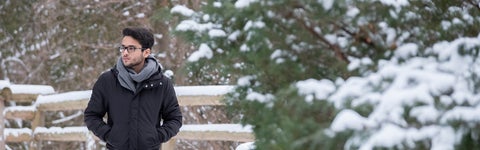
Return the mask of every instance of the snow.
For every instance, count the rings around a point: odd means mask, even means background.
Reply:
[[[172,78],[174,76],[174,72],[171,70],[166,70],[163,74],[169,78]]]
[[[372,145],[377,145],[383,147],[392,147],[396,145],[399,145],[402,140],[405,136],[405,133],[403,129],[394,125],[388,124],[382,128],[378,133],[371,137],[367,143],[359,149],[362,150],[368,150],[373,149]]]
[[[369,65],[373,63],[373,62],[370,58],[366,57],[359,59],[351,59],[351,62],[348,64],[347,69],[351,71],[357,69],[361,66]]]
[[[205,58],[209,59],[213,57],[213,52],[211,48],[206,44],[201,44],[199,48],[200,49],[196,51],[191,54],[188,59],[189,62],[193,62],[197,61],[201,58],[202,58],[206,57]]]
[[[184,20],[177,26],[176,26],[175,30],[180,31],[204,31],[213,27],[213,24],[211,23],[202,24],[195,22],[197,21],[189,20]]]
[[[83,116],[83,111],[76,111],[78,112],[72,115],[61,118],[57,120],[53,120],[52,123],[52,124],[56,124],[69,121],[74,118]]]
[[[255,148],[254,142],[245,142],[247,143],[243,143],[237,146],[235,150],[254,150]]]
[[[52,87],[48,85],[36,85],[18,84],[12,84],[8,86],[7,87],[11,90],[12,94],[51,94],[55,92],[53,88],[54,87]]]
[[[194,11],[190,9],[185,6],[181,5],[177,5],[175,6],[171,9],[171,13],[173,14],[177,13],[182,15],[185,16],[189,17],[193,15],[194,13]]]
[[[129,16],[130,14],[130,12],[129,11],[125,11],[121,14],[124,16]]]
[[[32,130],[28,128],[17,128],[19,129],[11,128],[5,128],[4,131],[4,138],[6,138],[8,136],[13,136],[17,137],[23,134],[32,135]]]
[[[233,132],[231,133],[240,132],[246,132],[251,133],[252,131],[252,127],[247,125],[248,126],[244,126],[240,124],[190,124],[186,125],[183,125],[180,129],[180,131],[220,131]]]
[[[347,143],[358,146],[362,149],[372,149],[376,147],[407,149],[414,147],[416,142],[425,141],[430,141],[433,149],[453,149],[466,130],[464,128],[456,129],[450,127],[449,123],[461,122],[471,125],[478,124],[480,120],[480,96],[472,83],[480,71],[480,61],[471,55],[460,55],[469,51],[464,50],[480,46],[480,37],[474,38],[460,38],[453,41],[442,41],[426,49],[422,57],[416,55],[421,53],[417,44],[409,43],[403,44],[394,51],[394,57],[390,60],[381,60],[377,67],[379,71],[358,77],[351,77],[345,81],[338,78],[335,83],[324,79],[319,80],[311,79],[295,82],[299,95],[304,95],[307,102],[315,100],[327,100],[335,104],[336,108],[341,110],[336,116],[329,129],[334,132],[352,131],[356,132]],[[372,61],[368,58],[352,59],[348,58],[353,61],[349,66],[349,71],[365,65],[371,65]],[[269,95],[258,93],[250,90],[246,98],[268,103]],[[362,116],[353,109],[362,105],[373,105],[374,110],[368,116]],[[238,86],[248,86],[255,76],[245,76],[238,79]],[[424,126],[410,125],[404,116],[410,116]],[[277,50],[272,54],[271,59],[279,57],[281,52]],[[391,37],[395,37],[394,31],[387,28]],[[406,111],[405,106],[412,109]],[[435,101],[438,96],[440,101]]]
[[[310,94],[314,95],[316,99],[326,99],[330,94],[334,92],[335,89],[334,84],[332,81],[328,80],[320,80],[320,81],[313,79],[308,79],[306,80],[297,82],[296,85],[299,90],[299,94],[305,95],[309,95]],[[313,98],[314,97],[306,98],[307,102],[311,102]]]
[[[245,25],[243,29],[243,30],[247,31],[253,28],[264,28],[266,26],[264,22],[260,21],[248,21]]]
[[[154,37],[160,39],[164,38],[163,37],[163,34],[154,34]]]
[[[473,123],[474,122],[476,123],[480,122],[480,107],[472,108],[473,107],[457,106],[447,112],[442,116],[441,117],[440,122],[443,123],[447,123],[450,121],[456,121],[467,120]]]
[[[340,112],[332,123],[332,130],[336,132],[347,130],[362,130],[365,126],[366,124],[363,123],[367,122],[366,118],[365,118],[361,116],[353,110],[345,109]]]
[[[137,18],[144,18],[145,16],[145,14],[143,13],[139,13],[134,16]]]
[[[432,144],[432,150],[446,150],[453,149],[453,145],[455,141],[455,135],[454,130],[450,127],[427,126],[419,129],[411,128],[405,129],[391,124],[387,124],[381,128],[379,132],[372,137],[365,143],[360,147],[360,150],[368,150],[373,149],[374,146],[383,147],[385,148],[397,146],[397,148],[402,149],[412,149],[414,142],[432,137],[433,137]],[[404,142],[407,147],[399,146],[401,143],[398,142]]]
[[[412,43],[407,43],[409,44],[405,44],[398,48],[394,52],[395,56],[397,56],[399,58],[409,58],[415,55],[416,53],[417,55],[418,47],[416,44]]]
[[[9,87],[10,86],[10,82],[6,80],[0,80],[0,90],[4,89],[5,87]]]
[[[3,113],[4,115],[8,112],[34,112],[36,111],[36,107],[34,106],[10,106],[5,108]]]
[[[356,7],[348,9],[347,13],[345,14],[348,16],[353,18],[353,17],[357,16],[360,12],[361,11],[357,8]]]
[[[329,84],[318,84],[319,80],[310,79],[297,82],[298,93],[305,95],[307,100],[312,99],[308,95],[319,89],[327,87],[337,89],[327,100],[335,104],[338,109],[342,110],[336,116],[329,129],[334,132],[355,131],[346,147],[354,145],[364,149],[371,149],[380,147],[387,148],[410,149],[414,147],[416,142],[425,141],[430,141],[433,149],[453,149],[455,144],[460,140],[462,134],[469,131],[461,126],[457,129],[452,128],[449,123],[479,124],[480,120],[480,94],[474,91],[472,74],[480,75],[480,61],[470,55],[460,55],[459,46],[468,49],[480,45],[480,37],[475,38],[462,38],[449,42],[439,42],[426,50],[426,57],[417,57],[418,47],[414,44],[407,44],[398,48],[392,60],[384,60],[378,66],[378,71],[361,77],[352,77],[335,85]],[[360,115],[352,109],[361,105],[373,105],[373,111],[365,117]],[[423,126],[413,125],[407,122],[406,114],[418,121]],[[435,97],[439,97],[439,101],[435,101]],[[406,106],[411,110],[405,109]],[[402,59],[406,61],[398,61]]]
[[[70,127],[48,127],[50,128],[43,127],[39,127],[35,128],[34,134],[42,133],[53,134],[57,134],[74,133],[83,133],[87,135],[89,134],[89,130],[84,126],[74,126]]]
[[[90,99],[91,94],[91,90],[87,90],[85,91],[75,91],[57,94],[45,95],[40,95],[37,97],[36,104],[49,103],[54,103],[66,101],[72,101],[79,100]]]
[[[378,0],[382,3],[386,5],[394,6],[394,7],[398,9],[403,6],[409,5],[409,2],[406,0]]]
[[[323,8],[326,10],[330,10],[332,8],[334,1],[335,0],[318,0],[318,2],[322,4]]]
[[[439,112],[437,112],[436,108],[430,105],[428,106],[421,106],[413,108],[410,112],[410,115],[415,118],[421,123],[425,124],[433,122],[440,116]]]
[[[175,86],[176,95],[179,96],[183,96],[202,95],[213,95],[211,96],[222,95],[227,94],[227,93],[232,91],[234,87],[233,86],[225,85],[208,85],[206,86]]]
[[[239,36],[241,33],[241,32],[237,30],[237,31],[234,32],[229,35],[227,39],[231,41],[236,41]]]
[[[254,3],[259,1],[257,0],[239,0],[234,4],[235,6],[235,8],[242,8],[249,7],[251,3]]]
[[[54,54],[49,56],[49,60],[52,60],[60,56],[61,54],[58,52],[57,52]]]
[[[225,31],[218,29],[211,29],[210,31],[209,29],[208,35],[211,37],[225,37],[226,35]]]
[[[222,6],[222,3],[218,2],[213,2],[213,6],[218,8]]]
[[[239,77],[241,78],[237,79],[237,85],[240,86],[246,86],[250,85],[251,80],[253,80],[257,77],[253,76],[242,76],[244,77]]]
[[[268,103],[272,101],[272,100],[276,97],[271,94],[264,94],[252,91],[249,91],[246,97],[247,100],[256,101],[263,103]]]

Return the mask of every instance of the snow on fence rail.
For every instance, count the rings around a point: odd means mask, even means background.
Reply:
[[[49,111],[83,110],[88,103],[91,94],[91,90],[60,93],[55,93],[51,86],[43,85],[11,85],[0,80],[0,87],[1,93],[0,98],[6,101],[25,102],[34,102],[33,106],[12,106],[8,107],[3,110],[3,117],[6,119],[20,119],[32,122],[32,129],[28,128],[14,129],[12,128],[4,129],[4,138],[6,142],[44,141],[76,141],[87,142],[93,139],[98,141],[98,138],[91,134],[85,126],[75,127],[53,127],[47,128],[43,126],[44,117],[42,112]],[[164,145],[162,149],[174,149],[176,139],[197,140],[217,140],[246,142],[253,141],[254,137],[250,128],[237,124],[198,124],[190,125],[186,124],[180,129],[180,133]],[[232,90],[233,86],[179,86],[175,87],[178,98],[179,104],[183,106],[220,105],[224,105],[222,101],[223,95]]]
[[[206,124],[208,125],[202,124],[191,124],[185,126],[181,128],[179,133],[175,138],[177,139],[196,140],[200,139],[205,140],[214,140],[212,141],[219,140],[231,141],[248,142],[253,141],[254,138],[252,134],[251,135],[252,130],[250,126],[243,126],[239,124]]]

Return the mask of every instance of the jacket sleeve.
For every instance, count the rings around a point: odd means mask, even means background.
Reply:
[[[166,142],[178,133],[180,128],[182,125],[182,113],[181,113],[176,94],[174,90],[173,85],[169,79],[168,78],[164,84],[166,86],[166,90],[165,92],[167,93],[162,105],[161,116],[163,120],[163,124],[158,128],[156,129],[158,130],[161,141],[162,142]]]
[[[104,115],[105,116],[107,109],[104,97],[102,96],[104,87],[103,89],[104,84],[103,83],[105,79],[101,76],[94,85],[90,99],[90,100],[84,112],[84,121],[88,129],[94,133],[97,137],[104,141],[106,141],[105,137],[111,129],[103,120]]]

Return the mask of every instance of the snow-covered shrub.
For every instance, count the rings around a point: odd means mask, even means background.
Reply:
[[[480,46],[480,36],[476,38],[460,38],[450,42],[440,42],[425,50],[425,54],[421,56],[405,56],[411,49],[399,47],[391,60],[383,60],[378,66],[378,71],[359,77],[351,77],[345,81],[339,80],[337,86],[331,86],[337,89],[327,98],[339,111],[332,123],[325,133],[332,137],[349,135],[343,148],[367,150],[375,148],[404,149],[444,149],[479,148],[480,132],[478,128],[480,124],[480,62],[479,58]],[[311,89],[325,89],[329,84],[318,84],[318,86],[303,86],[306,84],[297,84],[300,93],[304,95],[317,95]]]
[[[347,0],[243,0],[229,1],[207,0],[199,11],[191,11],[179,6],[170,12],[177,14],[181,20],[175,31],[196,45],[197,51],[189,55],[188,72],[191,80],[201,84],[236,84],[236,90],[226,96],[228,114],[241,118],[240,123],[252,125],[256,138],[255,145],[257,149],[366,149],[381,148],[404,149],[459,148],[463,146],[477,147],[478,139],[472,120],[455,116],[464,110],[459,108],[474,108],[475,95],[478,85],[477,45],[478,38],[463,38],[479,36],[480,30],[480,13],[477,1],[463,1],[441,0],[432,1],[382,0],[365,0],[361,1]],[[453,142],[445,138],[454,133]],[[403,134],[389,134],[393,130]],[[451,146],[446,147],[437,143]],[[470,96],[463,94],[470,92]]]

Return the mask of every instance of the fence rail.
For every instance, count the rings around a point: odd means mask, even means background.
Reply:
[[[44,112],[49,111],[61,111],[82,110],[87,106],[91,91],[78,91],[62,93],[54,93],[53,87],[42,85],[12,85],[5,87],[0,87],[1,93],[0,98],[5,101],[26,102],[34,102],[33,106],[12,106],[4,108],[0,108],[3,112],[4,119],[20,119],[32,122],[32,128],[22,128],[18,129],[12,128],[4,128],[3,135],[7,143],[22,142],[55,141],[70,141],[87,142],[91,140],[99,141],[99,139],[90,132],[85,126],[69,127],[44,127]],[[238,124],[187,124],[182,126],[179,133],[168,142],[164,144],[162,149],[175,149],[175,140],[181,139],[209,141],[213,140],[246,142],[253,141],[254,137],[249,127],[244,127]],[[219,105],[225,105],[222,101],[223,95],[231,89],[231,86],[185,86],[181,87],[175,87],[180,106],[196,106]],[[206,92],[206,90],[213,91],[215,92]],[[31,147],[31,149],[36,149],[36,147]]]

